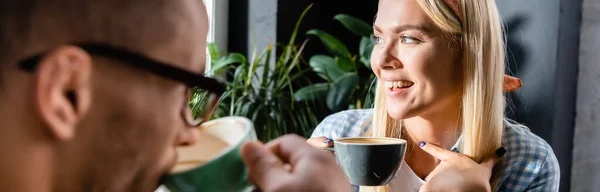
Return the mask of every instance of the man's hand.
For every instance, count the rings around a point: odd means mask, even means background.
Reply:
[[[293,135],[286,135],[268,143],[266,146],[256,141],[246,143],[242,149],[242,156],[245,163],[249,170],[249,180],[254,183],[258,189],[266,192],[281,191],[289,192],[302,191],[336,191],[347,192],[351,191],[351,185],[337,164],[333,156],[322,150],[309,145],[304,138]]]
[[[440,164],[427,176],[425,184],[421,187],[420,192],[428,192],[432,191],[439,192],[452,192],[456,191],[467,192],[491,192],[491,187],[489,181],[491,177],[493,168],[496,162],[497,158],[501,158],[505,152],[504,148],[501,148],[496,151],[495,157],[489,157],[480,164],[475,162],[466,156],[462,154],[447,150],[431,144],[427,144],[423,143],[422,149],[437,158],[441,160]]]

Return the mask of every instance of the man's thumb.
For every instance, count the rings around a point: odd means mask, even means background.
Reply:
[[[289,173],[284,169],[284,164],[277,156],[261,143],[257,141],[252,141],[245,144],[244,145],[241,150],[243,160],[247,167],[249,171],[249,178],[258,188],[265,189],[269,188],[268,184],[270,181],[279,180],[287,174]]]

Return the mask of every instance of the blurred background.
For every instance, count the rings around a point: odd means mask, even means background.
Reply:
[[[265,141],[286,133],[296,133],[307,137],[319,121],[327,115],[349,108],[368,108],[373,78],[367,65],[370,39],[369,29],[373,21],[377,8],[377,1],[309,0],[280,1],[276,0],[205,0],[211,20],[210,42],[211,64],[210,72],[224,79],[229,85],[227,96],[217,109],[217,116],[243,115],[255,120],[260,139]],[[600,0],[497,0],[504,21],[508,48],[507,72],[522,79],[524,84],[523,88],[509,95],[508,116],[530,127],[532,131],[547,141],[552,147],[559,161],[561,172],[560,191],[598,191],[600,176],[600,154],[596,152],[600,146],[600,69]]]

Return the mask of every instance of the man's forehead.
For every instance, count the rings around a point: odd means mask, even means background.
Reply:
[[[175,32],[170,42],[166,43],[161,47],[150,50],[151,57],[157,57],[157,59],[166,61],[185,69],[198,73],[203,73],[204,71],[206,58],[206,49],[207,45],[206,40],[209,26],[207,13],[202,1],[184,1],[182,9],[183,12],[178,19],[174,21]]]
[[[206,10],[201,0],[166,0],[170,2],[164,5],[170,7],[161,13],[152,13],[150,17],[145,17],[138,15],[133,15],[140,22],[135,24],[135,27],[129,27],[129,33],[137,36],[130,39],[137,41],[136,45],[130,45],[127,39],[121,39],[117,46],[123,45],[125,48],[129,48],[159,62],[169,64],[182,69],[197,73],[202,73],[205,67],[206,53],[206,38],[208,31],[208,18]],[[145,15],[150,15],[146,12]]]

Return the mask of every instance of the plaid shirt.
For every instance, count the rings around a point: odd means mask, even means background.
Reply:
[[[503,169],[498,187],[495,191],[509,192],[532,191],[558,191],[560,174],[558,162],[549,144],[539,137],[532,133],[527,128],[520,126],[505,126],[502,142],[507,151],[502,165]],[[373,112],[372,108],[364,110],[350,110],[331,115],[322,121],[315,129],[311,137],[325,136],[331,139],[362,136],[370,129],[372,120]],[[459,152],[457,148],[460,138],[451,150]],[[505,125],[517,125],[507,120],[505,120]]]

